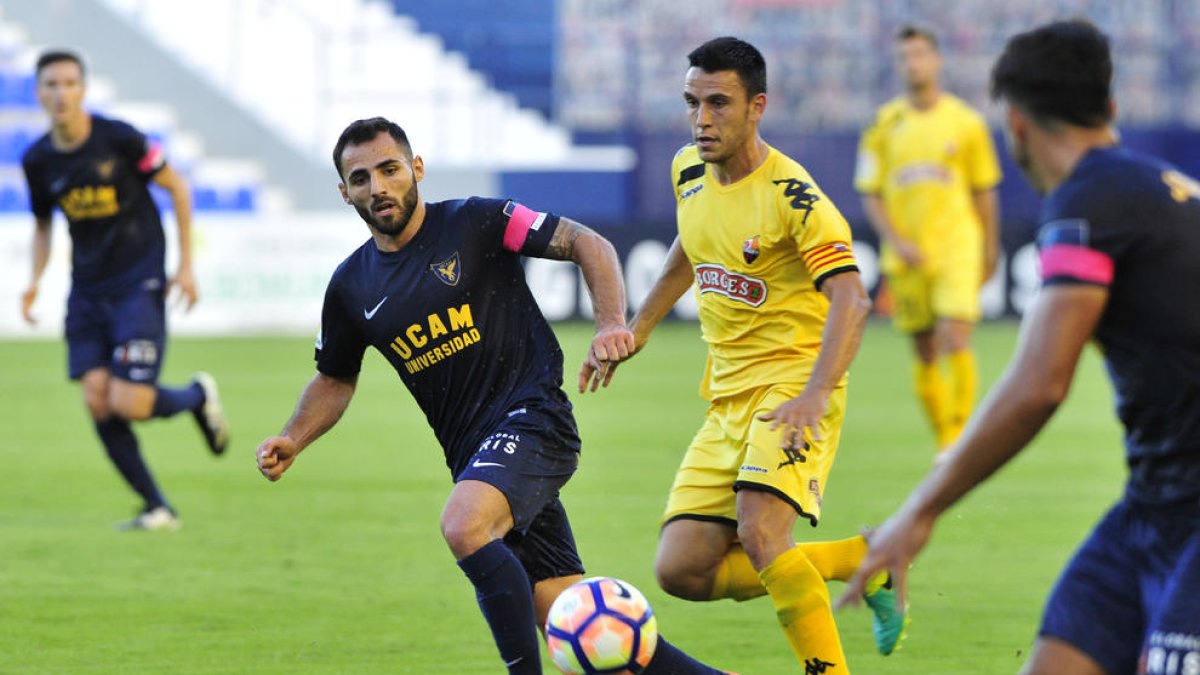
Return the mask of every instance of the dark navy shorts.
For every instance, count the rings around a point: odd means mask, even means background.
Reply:
[[[1183,507],[1157,507],[1121,501],[1105,516],[1065,569],[1050,596],[1039,635],[1058,638],[1087,653],[1109,673],[1177,674],[1200,671],[1200,504]]]
[[[455,481],[476,480],[490,484],[504,494],[510,506],[515,524],[504,540],[525,568],[532,582],[583,573],[583,569],[569,521],[558,494],[578,467],[579,441],[574,429],[565,430],[559,420],[533,410],[520,409],[509,413],[509,417],[483,440],[465,468],[455,477]]]
[[[158,279],[152,279],[123,294],[94,296],[74,291],[69,295],[65,325],[70,379],[79,379],[85,372],[98,368],[108,368],[114,377],[137,383],[155,383],[160,372],[166,337],[164,283]]]

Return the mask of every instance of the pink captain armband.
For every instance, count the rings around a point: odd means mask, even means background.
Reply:
[[[146,152],[138,163],[137,168],[140,173],[146,174],[161,167],[164,161],[163,153],[159,144],[151,142],[147,144]]]
[[[1104,253],[1084,246],[1064,244],[1054,244],[1042,249],[1040,253],[1043,281],[1058,278],[1070,278],[1085,282],[1107,286],[1112,283],[1114,268],[1112,259]]]
[[[503,244],[505,249],[515,253],[520,251],[525,242],[527,236],[530,229],[535,229],[540,224],[538,220],[544,220],[545,214],[534,211],[514,201],[512,205],[512,211],[504,231]]]

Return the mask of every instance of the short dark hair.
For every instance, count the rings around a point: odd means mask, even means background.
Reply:
[[[912,23],[906,23],[899,28],[894,35],[897,42],[904,42],[913,39],[924,39],[936,50],[940,49],[939,41],[935,32],[928,27]]]
[[[86,76],[86,70],[82,59],[76,52],[60,49],[44,51],[39,57],[36,63],[35,76],[39,76],[43,69],[56,63],[63,62],[74,62],[79,68],[81,76]]]
[[[1103,127],[1111,121],[1111,85],[1113,69],[1108,37],[1089,21],[1075,19],[1054,22],[1012,37],[992,69],[991,78],[991,94],[994,100],[1004,99],[1022,109],[1043,124],[1058,122],[1088,128]]]
[[[689,65],[711,73],[726,70],[735,70],[749,98],[767,91],[765,60],[760,51],[752,45],[738,38],[726,36],[715,38],[704,43],[688,54]]]
[[[381,133],[387,132],[391,137],[403,150],[407,158],[412,159],[412,150],[405,131],[397,124],[383,117],[355,120],[341,133],[333,151],[333,160],[340,178],[342,174],[341,156],[347,146],[368,143]]]

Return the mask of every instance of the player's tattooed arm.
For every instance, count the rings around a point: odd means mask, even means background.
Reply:
[[[586,234],[599,237],[593,230],[577,222],[565,217],[560,217],[558,225],[554,234],[544,253],[544,258],[559,260],[576,260],[576,244],[580,237]]]
[[[632,352],[634,345],[633,336],[625,323],[626,301],[620,261],[614,248],[608,240],[589,228],[573,220],[560,217],[558,225],[544,254],[545,258],[572,261],[579,267],[592,300],[596,329],[587,361],[593,364],[593,371],[607,363],[627,359]],[[584,377],[581,373],[581,388]]]
[[[620,262],[614,247],[608,240],[591,229],[569,218],[561,218],[542,258],[572,261],[579,267],[592,300],[597,329],[602,330],[614,326],[624,329],[626,305],[624,287]]]

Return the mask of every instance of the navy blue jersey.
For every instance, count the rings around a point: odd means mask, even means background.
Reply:
[[[381,252],[371,239],[353,253],[335,271],[326,292],[316,353],[317,370],[334,378],[357,375],[366,346],[374,346],[396,370],[426,416],[444,450],[450,471],[457,477],[484,438],[512,412],[528,407],[550,415],[573,452],[579,448],[569,401],[562,389],[562,352],[525,281],[519,254],[538,255],[544,252],[559,222],[556,216],[537,213],[510,201],[473,198],[426,204],[425,220],[412,240],[398,252]]]
[[[70,152],[55,150],[48,132],[33,144],[23,155],[23,166],[29,188],[32,212],[39,217],[49,217],[55,207],[60,208],[67,219],[73,246],[72,274],[73,291],[100,294],[125,291],[148,279],[165,279],[164,262],[165,248],[164,235],[158,210],[149,192],[148,181],[165,165],[161,151],[141,133],[126,123],[93,115],[91,134],[80,147]]]
[[[1110,294],[1095,334],[1115,390],[1117,413],[1126,430],[1127,461],[1131,472],[1128,488],[1129,497],[1141,503],[1160,504],[1200,499],[1200,184],[1160,161],[1119,148],[1091,150],[1045,202],[1038,236],[1044,284],[1081,283],[1104,285]]]

